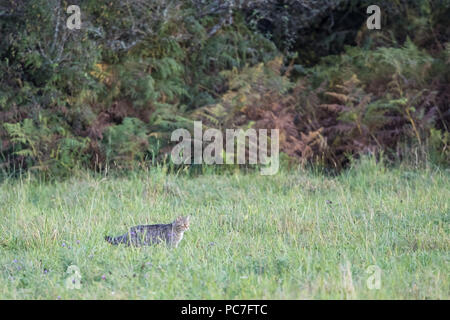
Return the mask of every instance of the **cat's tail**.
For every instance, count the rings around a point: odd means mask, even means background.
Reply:
[[[128,239],[127,240],[127,235],[121,235],[123,236],[113,237],[109,236],[105,236],[105,240],[110,243],[114,245],[117,245],[123,243],[127,243]]]

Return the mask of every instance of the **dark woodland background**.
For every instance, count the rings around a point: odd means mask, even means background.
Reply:
[[[366,153],[383,154],[393,162],[413,157],[446,166],[450,160],[450,0],[418,0],[367,0],[230,1],[174,0],[83,1],[45,0],[0,0],[0,171],[8,174],[29,170],[51,177],[68,175],[78,169],[133,168],[165,161],[171,150],[170,133],[177,128],[192,128],[194,120],[201,120],[205,126],[220,128],[280,128],[280,147],[290,163],[312,164],[331,169],[345,168],[351,158]],[[382,9],[382,30],[368,30],[366,8],[374,3]],[[82,30],[69,30],[66,26],[68,5],[80,5]]]

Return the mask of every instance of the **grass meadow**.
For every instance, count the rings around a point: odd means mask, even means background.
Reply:
[[[436,168],[411,169],[407,167],[388,168],[367,158],[338,176],[329,176],[307,170],[281,171],[273,176],[262,176],[257,173],[204,174],[193,177],[183,174],[167,174],[164,168],[132,173],[124,177],[103,177],[80,173],[64,181],[44,183],[35,178],[6,179],[0,185],[0,298],[5,299],[450,299],[449,269],[450,171]],[[112,246],[104,241],[104,236],[126,233],[128,227],[139,224],[169,223],[178,215],[192,215],[191,227],[177,249],[169,249],[163,245],[139,248]],[[71,287],[66,279],[75,279],[70,266],[77,266],[81,279],[79,289]]]

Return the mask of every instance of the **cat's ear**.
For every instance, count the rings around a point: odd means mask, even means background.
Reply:
[[[186,222],[189,222],[190,220],[190,215],[189,215],[185,217]]]

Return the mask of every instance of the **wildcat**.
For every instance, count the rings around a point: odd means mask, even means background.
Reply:
[[[182,240],[184,232],[189,229],[189,224],[190,216],[183,217],[179,216],[176,220],[169,224],[141,225],[132,227],[128,233],[115,237],[106,236],[105,240],[114,245],[123,244],[135,246],[140,246],[156,244],[163,242],[170,246],[177,247],[180,241]]]

